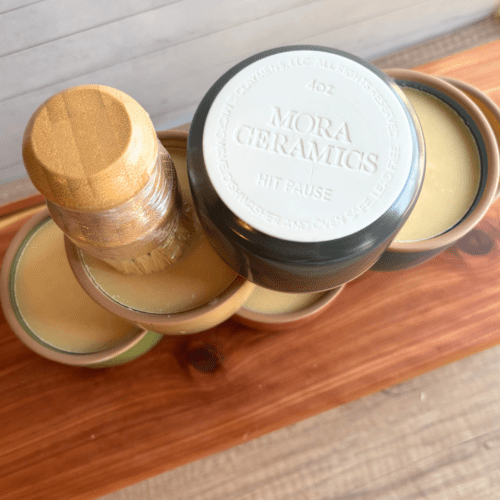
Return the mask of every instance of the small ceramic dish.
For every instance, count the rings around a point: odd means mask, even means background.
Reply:
[[[463,92],[481,109],[488,121],[492,129],[498,144],[500,144],[500,109],[496,103],[487,95],[469,84],[459,80],[447,77],[441,77],[442,79],[458,88]],[[500,197],[500,183],[496,193],[496,198]]]
[[[96,368],[123,364],[145,354],[161,340],[162,336],[126,322],[98,306],[81,290],[67,263],[64,248],[63,234],[54,223],[46,209],[38,213],[27,222],[13,239],[3,261],[0,279],[2,309],[7,321],[14,333],[26,346],[43,357],[63,364]]]
[[[335,301],[345,285],[323,292],[294,293],[278,292],[260,287],[256,287],[241,309],[233,317],[237,322],[250,327],[270,331],[280,331],[298,328],[310,322],[324,312]]]
[[[464,85],[453,85],[441,78],[409,70],[393,69],[385,72],[394,79],[400,87],[409,87],[423,92],[435,97],[454,111],[465,124],[469,130],[475,142],[479,153],[480,175],[478,191],[468,211],[456,224],[449,229],[435,236],[413,241],[404,241],[398,240],[398,234],[372,269],[384,271],[390,271],[406,269],[427,261],[451,246],[476,226],[486,213],[497,195],[499,176],[499,159],[498,142],[485,115],[472,99],[458,88]],[[428,212],[429,221],[439,207],[435,207]]]
[[[66,249],[69,262],[76,277],[83,289],[99,304],[112,313],[143,328],[163,334],[187,334],[196,333],[218,325],[233,315],[242,305],[251,293],[254,285],[240,276],[226,265],[211,247],[204,235],[200,233],[193,243],[185,259],[164,271],[146,276],[126,276],[121,274],[92,257],[85,254],[66,237]],[[176,170],[184,201],[191,200],[185,164],[187,132],[159,132],[158,137],[172,157]]]

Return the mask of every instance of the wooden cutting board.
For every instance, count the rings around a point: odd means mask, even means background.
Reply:
[[[39,499],[87,498],[108,493],[159,473],[251,439],[489,347],[500,342],[500,199],[480,225],[455,247],[423,266],[399,273],[369,273],[349,284],[327,312],[303,329],[277,334],[254,331],[229,321],[215,329],[194,336],[165,338],[153,351],[128,365],[100,370],[68,367],[51,362],[32,353],[12,334],[2,315],[0,319],[0,498],[6,499]],[[500,45],[499,41],[420,67],[421,71],[460,78],[485,91],[500,104]],[[1,259],[12,237],[28,216],[0,219],[0,253]]]

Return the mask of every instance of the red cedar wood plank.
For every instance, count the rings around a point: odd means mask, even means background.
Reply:
[[[24,198],[20,199],[13,202],[10,202],[0,207],[0,217],[1,217],[30,208],[31,207],[43,204],[45,200],[42,195],[37,195]]]
[[[257,333],[230,321],[210,331],[187,337],[168,337],[149,354],[128,365],[102,370],[66,367],[46,360],[26,349],[14,336],[0,315],[0,488],[2,499],[49,498],[81,498],[108,493],[164,471],[212,454],[425,372],[499,343],[500,270],[498,266],[500,247],[500,200],[465,242],[424,265],[398,274],[368,273],[349,285],[327,313],[299,330],[278,334]],[[500,104],[500,94],[496,89],[500,80],[499,41],[420,67],[422,71],[461,78],[486,91]],[[193,351],[208,344],[214,347],[221,362],[213,373],[200,373],[190,361]],[[4,255],[7,244],[23,221],[18,221],[0,231],[0,257]]]

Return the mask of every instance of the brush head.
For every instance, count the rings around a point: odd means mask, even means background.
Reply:
[[[178,262],[183,258],[192,250],[199,240],[201,229],[198,222],[192,204],[186,203],[183,208],[175,232],[172,232],[159,246],[148,252],[130,259],[115,260],[109,259],[100,259],[121,273],[127,275],[147,275],[162,271]]]
[[[23,158],[28,173],[35,187],[50,201],[62,207],[79,211],[96,211],[116,207],[131,198],[146,184],[155,165],[157,154],[157,139],[153,125],[147,113],[133,98],[118,90],[100,85],[82,85],[64,90],[48,99],[35,111],[26,128],[23,140]]]

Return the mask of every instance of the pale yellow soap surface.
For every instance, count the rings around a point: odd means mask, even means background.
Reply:
[[[244,308],[252,311],[267,314],[286,314],[302,310],[314,303],[322,297],[325,292],[297,293],[289,293],[270,290],[262,287],[256,286],[245,303]]]
[[[414,208],[408,219],[396,237],[396,241],[415,241],[428,239],[441,234],[455,226],[467,213],[471,207],[478,192],[481,174],[479,153],[474,139],[469,129],[457,113],[441,100],[425,92],[410,88],[402,88],[415,110],[422,127],[426,150],[426,172],[421,192]]]
[[[63,351],[75,353],[85,353],[98,352],[112,347],[137,333],[137,329],[120,318],[110,313],[94,302],[82,289],[73,274],[66,257],[63,232],[49,218],[30,238],[19,258],[16,270],[14,289],[16,302],[20,313],[26,323],[35,334],[46,343]]]
[[[213,249],[204,235],[200,235],[196,240],[196,244],[183,260],[161,272],[143,276],[123,275],[100,261],[88,255],[81,254],[88,273],[100,289],[111,298],[120,304],[139,311],[161,314],[167,314],[187,311],[208,303],[218,297],[223,291],[227,289],[236,278],[237,274],[225,264]],[[186,160],[184,155],[170,151],[173,160],[177,171],[184,198],[189,189],[188,185]]]

